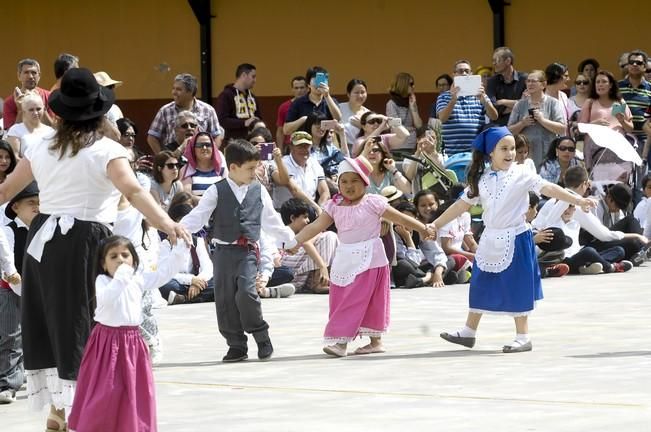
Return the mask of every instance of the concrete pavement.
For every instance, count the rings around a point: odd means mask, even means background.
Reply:
[[[253,360],[231,365],[219,362],[227,347],[218,333],[213,304],[173,306],[157,311],[166,353],[161,365],[155,368],[160,431],[284,431],[540,431],[544,432],[651,431],[651,319],[649,315],[651,287],[651,267],[649,263],[626,274],[566,277],[543,280],[545,298],[529,323],[535,349],[529,353],[503,354],[500,347],[514,338],[513,319],[502,316],[485,316],[479,329],[477,346],[471,350],[444,342],[437,333],[458,328],[466,317],[468,285],[392,291],[392,325],[385,339],[387,354],[333,359],[322,353],[321,336],[327,317],[327,296],[299,295],[291,298],[264,300],[264,310],[276,351],[272,362],[257,362],[255,343],[251,339],[249,355]],[[0,430],[13,432],[42,431],[44,415],[27,412],[24,390],[16,404],[0,406]],[[363,343],[355,340],[352,349]]]

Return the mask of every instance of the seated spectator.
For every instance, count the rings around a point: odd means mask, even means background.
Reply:
[[[117,120],[116,124],[118,132],[120,136],[119,141],[124,147],[133,151],[136,156],[135,165],[135,170],[151,171],[153,167],[153,157],[149,155],[144,154],[136,148],[135,143],[138,131],[136,124],[128,118],[122,118]]]
[[[412,195],[421,190],[435,187],[440,181],[439,176],[431,170],[428,166],[410,159],[404,159],[402,166],[405,177],[411,182],[412,188]],[[446,171],[444,164],[442,155],[437,150],[438,139],[436,133],[429,129],[422,128],[418,130],[418,138],[417,149],[413,156],[420,159],[426,157],[442,171]]]
[[[13,171],[17,164],[17,161],[12,147],[8,142],[4,140],[0,140],[0,183],[3,183],[8,175]]]
[[[540,176],[551,183],[563,184],[564,175],[570,167],[583,165],[582,161],[576,156],[576,143],[573,138],[566,136],[555,138],[550,145],[548,152],[540,168]]]
[[[536,166],[532,159],[529,158],[529,149],[530,147],[529,142],[526,136],[521,134],[519,134],[514,136],[516,144],[516,162],[519,164],[524,164],[527,168],[533,172],[537,172]]]
[[[528,96],[518,101],[513,108],[508,121],[508,127],[514,135],[525,134],[530,144],[530,155],[537,168],[541,164],[552,140],[558,135],[566,135],[566,118],[561,105],[558,100],[543,93],[546,86],[546,77],[544,71],[534,70],[527,76],[526,85]]]
[[[329,271],[338,242],[338,236],[330,230],[319,234],[313,239],[305,243],[292,255],[283,255],[281,264],[292,269],[294,276],[293,283],[298,292],[311,292],[319,294],[329,293]],[[309,212],[309,205],[300,199],[293,198],[283,203],[280,213],[284,223],[291,228],[296,235],[310,223]]]
[[[212,185],[222,178],[226,177],[228,173],[227,165],[223,154],[217,147],[211,135],[206,132],[198,132],[192,139],[186,147],[184,155],[188,162],[184,167],[181,174],[182,182],[186,191],[193,194],[197,202],[209,186]]]
[[[453,79],[450,75],[446,73],[438,76],[435,81],[436,93],[440,94],[444,92],[449,91],[453,83]],[[431,117],[435,117],[436,112],[433,112]]]
[[[460,268],[467,261],[473,262],[478,246],[471,228],[471,218],[469,212],[465,212],[454,220],[446,225],[438,229],[438,234],[437,238],[440,242],[442,248],[446,255],[453,258],[458,263]],[[454,204],[464,192],[465,186],[458,182],[449,189],[447,199],[438,211],[441,214],[448,208]]]
[[[37,93],[29,92],[22,97],[19,109],[22,111],[22,122],[16,123],[9,128],[7,132],[7,140],[11,145],[16,155],[20,158],[22,158],[28,146],[33,144],[38,145],[43,137],[52,135],[56,132],[53,128],[42,123],[42,119],[45,112],[44,104],[42,98]]]
[[[179,180],[179,173],[182,166],[175,154],[168,150],[163,150],[154,157],[153,178],[150,191],[156,202],[166,211],[169,209],[169,205],[173,197],[179,192],[183,190],[183,185]]]
[[[352,155],[358,155],[363,149],[363,147],[368,138],[379,136],[381,137],[385,146],[389,149],[399,148],[403,147],[406,140],[409,136],[409,131],[399,123],[399,119],[395,118],[390,118],[370,111],[368,111],[361,116],[360,121],[361,128],[356,140],[352,145]]]
[[[369,138],[362,153],[371,164],[373,169],[369,177],[370,184],[367,188],[367,193],[380,194],[383,188],[390,185],[395,186],[405,194],[411,194],[411,184],[407,178],[397,169],[395,161],[387,147],[383,143],[381,137],[375,137]]]
[[[632,233],[641,234],[643,230],[635,217],[628,211],[631,205],[633,196],[631,188],[627,185],[622,183],[616,183],[608,187],[605,196],[599,202],[596,208],[596,215],[606,227],[612,230],[617,230],[626,233]]]
[[[637,233],[626,233],[616,230],[617,226],[613,226],[612,230],[606,227],[595,214],[577,209],[572,217],[580,226],[582,230],[580,244],[592,246],[596,251],[603,251],[616,246],[622,246],[625,251],[624,259],[639,265],[644,259],[643,247],[647,245],[647,238]],[[565,187],[580,196],[584,196],[590,186],[587,172],[584,167],[576,166],[568,169],[565,175]],[[540,210],[539,218],[544,221],[551,220],[558,220],[559,215],[553,219],[547,215],[554,207],[555,200],[548,200]]]
[[[315,66],[307,70],[306,75],[306,82],[308,83],[309,91],[306,95],[296,98],[292,103],[288,111],[283,128],[284,135],[290,135],[294,132],[300,130],[304,130],[304,124],[309,114],[315,111],[323,113],[328,119],[340,121],[342,116],[336,100],[331,96],[328,79],[328,74],[327,70],[319,66]],[[325,81],[316,82],[317,73],[320,76],[325,76]]]
[[[381,190],[381,195],[387,198],[388,202],[392,207],[396,208],[400,203],[405,202],[410,202],[403,193],[394,186],[387,186]]]
[[[122,81],[112,79],[109,74],[103,71],[94,73],[94,75],[99,85],[107,88],[113,91],[116,87],[120,87],[123,83]],[[109,110],[105,115],[108,121],[115,126],[117,126],[117,120],[124,117],[122,110],[120,109],[118,105],[114,103]]]
[[[408,131],[409,135],[400,148],[414,150],[416,146],[416,129],[420,128],[424,125],[419,114],[415,92],[415,82],[413,77],[410,73],[401,72],[396,75],[390,87],[389,95],[390,99],[386,105],[386,117],[391,118],[399,118],[403,127]]]
[[[192,194],[184,191],[180,191],[174,195],[169,205],[169,208],[184,204],[188,205],[191,207],[195,206],[194,198]]]
[[[284,298],[292,296],[295,292],[295,286],[291,283],[294,278],[293,270],[281,264],[282,256],[282,252],[275,246],[273,238],[261,231],[260,236],[260,256],[259,269],[256,278],[256,287],[258,294],[261,298]]]
[[[412,288],[430,286],[437,288],[443,287],[447,284],[453,284],[458,283],[460,277],[465,280],[469,279],[469,274],[458,274],[452,270],[454,266],[454,260],[446,257],[444,253],[438,248],[435,241],[429,246],[429,261],[420,249],[416,247],[413,237],[413,231],[403,226],[395,225],[396,239],[396,263],[392,269],[394,280],[397,287]],[[416,217],[416,208],[411,202],[402,202],[395,207],[402,213],[412,217]]]
[[[293,181],[307,198],[321,206],[330,198],[330,193],[323,169],[317,160],[312,154],[311,150],[313,142],[310,133],[299,131],[292,134],[289,154],[283,157],[282,161],[287,169],[288,179],[282,178],[282,171],[276,166],[272,173],[272,177],[274,185],[273,196],[274,207],[279,209],[285,201],[295,196],[296,191],[290,189],[289,178]]]
[[[324,126],[327,119],[322,113],[315,112],[308,115],[305,125],[305,127],[311,135],[313,143],[312,152],[323,169],[325,175],[329,182],[330,190],[332,191],[337,189],[335,181],[339,164],[348,154],[347,140],[344,129],[338,121],[335,125],[333,129],[328,129]],[[332,133],[335,132],[336,136]]]
[[[641,184],[643,197],[634,210],[634,216],[638,221],[643,229],[643,235],[648,238],[651,237],[651,175],[648,174],[642,179]]]
[[[190,252],[186,258],[186,262],[184,266],[185,271],[177,273],[169,282],[159,288],[162,297],[167,300],[169,305],[188,303],[214,302],[213,264],[206,247],[204,240],[196,235],[192,235],[193,244],[190,247]],[[176,222],[180,221],[183,217],[191,211],[192,207],[186,204],[181,204],[170,208],[168,213],[171,219]]]
[[[176,115],[174,123],[174,140],[165,144],[165,148],[168,150],[175,151],[180,155],[184,153],[188,143],[197,132],[199,126],[196,114],[188,110],[183,110]]]
[[[555,228],[545,228],[543,229],[532,227],[533,237],[534,242],[537,248],[536,250],[542,278],[549,277],[560,277],[566,275],[569,271],[569,265],[562,263],[565,255],[563,250],[571,244],[571,239],[567,242],[562,230]],[[529,191],[529,207],[525,216],[527,224],[532,224],[538,214],[537,208],[540,202],[540,198],[535,192]],[[562,234],[562,239],[559,238]],[[556,244],[553,243],[556,239]]]
[[[296,76],[291,80],[292,92],[292,98],[284,102],[278,107],[276,125],[276,143],[283,153],[290,143],[289,139],[289,135],[285,135],[283,129],[289,109],[294,100],[305,95],[308,90],[305,77],[301,76]]]
[[[545,214],[545,219],[540,222],[534,221],[535,226],[558,227],[562,229],[565,235],[571,239],[571,245],[565,249],[565,256],[563,263],[568,265],[570,273],[591,274],[622,272],[630,270],[633,266],[631,262],[624,260],[625,250],[620,246],[614,246],[598,251],[590,246],[581,246],[579,241],[580,224],[572,218],[576,210],[574,205],[553,199],[549,201],[549,205],[555,207]]]

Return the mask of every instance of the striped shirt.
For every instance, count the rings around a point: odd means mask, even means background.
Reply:
[[[217,174],[214,169],[209,171],[201,171],[197,169],[191,178],[192,180],[192,194],[196,196],[202,196],[207,189],[221,179],[222,179],[222,175]]]
[[[644,115],[651,106],[651,83],[643,79],[638,88],[633,87],[628,79],[625,79],[618,82],[620,92],[622,96],[631,110],[635,133],[637,135],[644,135],[642,128],[645,121]]]
[[[479,98],[475,96],[464,96],[458,98],[447,121],[443,122],[441,127],[445,154],[450,155],[462,152],[467,152],[472,151],[471,146],[474,139],[481,129],[485,122],[486,111]],[[436,102],[436,112],[437,116],[451,102],[451,93],[447,91],[440,94]]]
[[[158,139],[162,145],[176,141],[175,131],[176,119],[178,113],[182,111],[173,101],[160,108],[150,126],[148,134]],[[191,111],[196,115],[198,123],[198,130],[210,133],[213,138],[222,134],[221,127],[215,111],[212,106],[195,98]]]

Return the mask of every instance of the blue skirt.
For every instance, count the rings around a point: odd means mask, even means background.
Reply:
[[[498,273],[485,272],[479,269],[475,262],[473,266],[469,294],[469,305],[471,312],[486,313],[498,313],[515,316],[528,315],[534,308],[535,302],[543,298],[540,271],[538,264],[532,232],[528,230],[516,236],[515,240],[513,260],[507,269]]]

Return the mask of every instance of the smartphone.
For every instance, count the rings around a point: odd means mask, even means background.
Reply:
[[[265,161],[269,161],[273,159],[273,151],[275,147],[275,143],[271,142],[272,143],[261,143],[260,146],[261,150],[260,151],[260,160]]]
[[[318,87],[322,84],[328,86],[328,74],[326,73],[321,72],[317,72],[315,76],[315,86]]]
[[[390,118],[387,123],[389,127],[397,127],[402,126],[402,122],[400,118]]]
[[[338,123],[336,120],[322,120],[320,126],[322,130],[331,130],[335,129],[335,128]]]
[[[625,114],[626,109],[626,105],[621,103],[614,103],[612,106],[612,116],[616,116],[618,114]]]
[[[533,118],[534,116],[535,109],[533,108],[529,108],[528,110],[529,116]]]

